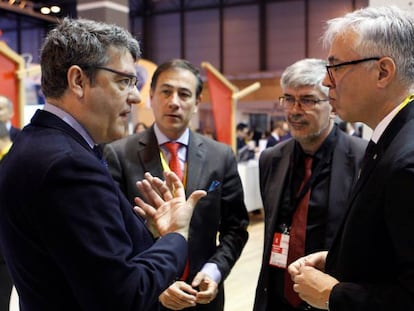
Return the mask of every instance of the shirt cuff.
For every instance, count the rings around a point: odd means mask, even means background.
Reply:
[[[222,277],[217,265],[218,264],[212,263],[206,263],[200,271],[206,274],[214,281],[218,284],[222,281],[221,280]]]

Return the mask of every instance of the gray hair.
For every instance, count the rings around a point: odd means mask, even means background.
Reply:
[[[62,22],[49,32],[43,45],[40,58],[41,68],[42,73],[41,80],[42,91],[46,97],[58,98],[62,96],[67,87],[67,71],[73,65],[77,65],[84,69],[89,78],[93,81],[95,72],[92,67],[105,65],[109,60],[108,53],[108,49],[112,47],[120,51],[129,51],[135,61],[140,57],[140,48],[137,40],[132,37],[130,33],[121,27],[100,22],[83,19],[73,20],[65,17]]]
[[[345,33],[350,30],[354,32],[358,37],[352,49],[362,57],[382,57],[387,56],[393,59],[396,64],[398,79],[405,84],[410,85],[414,79],[414,20],[413,16],[410,12],[402,10],[394,6],[385,6],[383,7],[370,7],[361,9],[347,14],[342,17],[335,18],[327,21],[327,27],[323,39],[325,47],[330,46],[336,37]]]
[[[328,96],[329,89],[321,84],[324,79],[326,74],[326,68],[327,62],[321,59],[317,59],[307,58],[298,61],[286,68],[283,73],[280,80],[280,84],[283,89],[290,87],[293,88],[299,88],[305,86],[310,86],[315,87],[324,94]]]

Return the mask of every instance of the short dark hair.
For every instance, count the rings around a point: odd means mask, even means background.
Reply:
[[[246,123],[241,122],[239,123],[238,123],[236,127],[236,131],[241,131],[249,127],[248,126]]]
[[[188,61],[183,59],[172,59],[158,66],[153,75],[152,78],[150,88],[151,86],[151,90],[155,90],[160,74],[166,71],[171,69],[180,68],[192,72],[196,78],[197,82],[196,91],[196,97],[199,97],[202,91],[203,87],[203,82],[198,69]]]
[[[67,88],[67,72],[70,67],[74,65],[79,65],[82,69],[105,65],[109,61],[108,52],[109,48],[114,48],[120,51],[129,51],[135,61],[140,57],[140,48],[136,39],[134,39],[130,33],[120,26],[107,24],[106,23],[82,19],[73,20],[68,18],[64,18],[61,23],[49,32],[43,45],[40,58],[41,68],[41,86],[45,97],[60,98]],[[84,70],[91,80],[94,80],[95,71],[91,70]]]

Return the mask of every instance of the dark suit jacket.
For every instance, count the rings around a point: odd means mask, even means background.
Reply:
[[[275,145],[281,141],[281,139],[277,140],[274,136],[270,135],[267,140],[266,147],[267,148],[271,147]]]
[[[259,161],[261,193],[265,212],[265,224],[264,247],[261,270],[259,275],[254,308],[255,311],[263,311],[267,309],[268,294],[271,298],[272,293],[268,293],[267,288],[269,281],[268,277],[269,273],[269,260],[271,251],[274,232],[277,222],[277,217],[285,180],[288,172],[291,155],[294,150],[294,140],[290,139],[263,151]],[[329,205],[326,234],[324,243],[327,250],[330,246],[347,207],[347,201],[359,171],[359,165],[364,153],[367,142],[348,135],[338,130],[337,142],[333,153],[329,191]]]
[[[61,119],[46,111],[37,111],[30,124],[23,130],[0,169],[0,242],[2,251],[19,294],[21,311],[92,310],[158,310],[158,295],[181,275],[185,266],[187,243],[181,235],[174,233],[166,235],[155,243],[141,218],[136,216],[130,204],[115,184],[106,168],[92,152],[84,139]]]
[[[362,174],[351,197],[350,205],[344,222],[328,254],[326,265],[326,272],[332,275],[341,282],[333,288],[330,298],[331,310],[376,311],[388,310],[399,311],[407,311],[414,310],[414,139],[414,101],[399,112],[386,129],[377,144],[376,160],[372,161],[369,169]]]
[[[188,246],[189,252],[190,271],[188,281],[192,280],[206,262],[216,263],[224,280],[239,257],[248,237],[246,228],[248,224],[248,216],[244,202],[242,186],[238,172],[235,157],[231,149],[227,146],[190,131],[187,160],[186,195],[191,194],[194,190],[201,189],[207,190],[212,181],[216,180],[221,182],[219,187],[200,200],[195,209],[191,222]],[[135,196],[140,195],[136,187],[136,180],[142,180],[145,172],[151,172],[153,176],[163,177],[163,171],[160,158],[160,151],[153,127],[142,133],[135,134],[107,145],[104,151],[104,155],[114,178],[128,198],[132,203]],[[222,282],[219,296],[208,305],[199,305],[197,310],[222,310],[224,301]],[[221,233],[219,237],[220,245],[216,245],[217,232]]]
[[[12,126],[11,127],[9,131],[11,141],[14,142],[17,136],[21,131],[21,130]]]

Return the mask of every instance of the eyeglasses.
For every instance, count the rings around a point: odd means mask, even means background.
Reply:
[[[129,74],[115,70],[114,69],[102,66],[93,66],[92,68],[103,70],[114,73],[122,77],[125,77],[125,79],[120,80],[120,81],[126,89],[130,89],[136,86],[138,82],[138,77],[134,75]]]
[[[296,102],[298,103],[301,109],[305,111],[313,109],[319,102],[329,101],[329,99],[319,99],[312,97],[299,97],[298,99],[293,96],[283,96],[279,97],[279,102],[282,107],[286,110],[291,110],[294,106]]]
[[[381,57],[368,57],[370,58],[366,58],[350,61],[344,62],[332,65],[327,65],[326,68],[328,75],[332,84],[335,86],[335,80],[333,76],[333,72],[332,71],[344,66],[351,65],[359,64],[360,63],[370,61],[377,61],[381,59]]]

